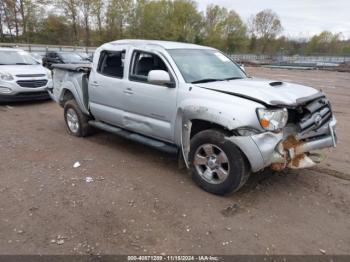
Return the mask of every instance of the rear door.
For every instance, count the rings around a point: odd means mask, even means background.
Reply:
[[[123,110],[124,100],[123,91],[125,87],[125,82],[124,75],[125,77],[124,63],[126,50],[124,49],[110,51],[106,50],[101,51],[97,67],[94,65],[89,78],[89,106],[92,113],[96,119],[117,126],[122,126],[123,120]]]
[[[165,59],[159,55],[148,51],[134,50],[131,55],[129,74],[129,81],[124,87],[125,112],[123,125],[127,129],[166,141],[172,142],[174,133],[173,123],[175,118],[176,110],[177,87],[175,85],[171,87],[164,85],[158,85],[147,82],[148,74],[151,70],[163,70],[168,72],[175,83],[174,74],[170,69],[171,68]]]

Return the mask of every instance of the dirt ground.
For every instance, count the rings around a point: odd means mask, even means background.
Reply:
[[[308,71],[248,68],[250,75],[307,84],[325,91],[331,100],[338,122],[338,147],[328,151],[328,158],[317,167],[305,170],[283,172],[278,174],[265,174],[253,175],[246,186],[236,194],[225,197],[219,197],[205,192],[194,185],[186,171],[177,169],[177,161],[175,157],[123,139],[104,132],[82,139],[67,135],[63,118],[63,110],[53,102],[25,103],[0,106],[0,254],[322,254],[350,254],[350,105],[350,74],[322,71]],[[80,161],[81,167],[72,168],[76,161]],[[88,183],[85,177],[91,177],[93,181]]]

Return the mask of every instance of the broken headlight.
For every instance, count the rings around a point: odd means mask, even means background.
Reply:
[[[275,131],[285,127],[286,124],[288,119],[288,112],[286,108],[280,109],[268,109],[261,108],[257,109],[257,115],[261,126],[266,130],[271,131]]]

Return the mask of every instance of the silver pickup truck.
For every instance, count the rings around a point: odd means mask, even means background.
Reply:
[[[88,135],[92,127],[99,128],[170,153],[179,153],[186,165],[192,172],[193,180],[204,189],[210,192],[222,195],[239,189],[247,180],[251,172],[257,172],[268,167],[274,170],[281,170],[285,168],[304,168],[314,166],[318,157],[314,150],[336,146],[335,127],[336,123],[329,101],[322,92],[306,86],[249,77],[235,62],[216,49],[196,45],[172,42],[136,40],[122,40],[104,44],[96,50],[92,65],[54,65],[54,86],[50,93],[53,99],[64,108],[64,117],[70,134],[81,137]]]

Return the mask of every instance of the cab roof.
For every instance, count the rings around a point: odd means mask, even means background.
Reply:
[[[130,39],[127,39],[123,40],[119,40],[107,43],[107,45],[117,46],[118,45],[129,45],[134,47],[151,46],[155,46],[160,47],[164,49],[212,49],[214,48],[194,44],[178,42],[169,41],[153,40],[140,40]]]

